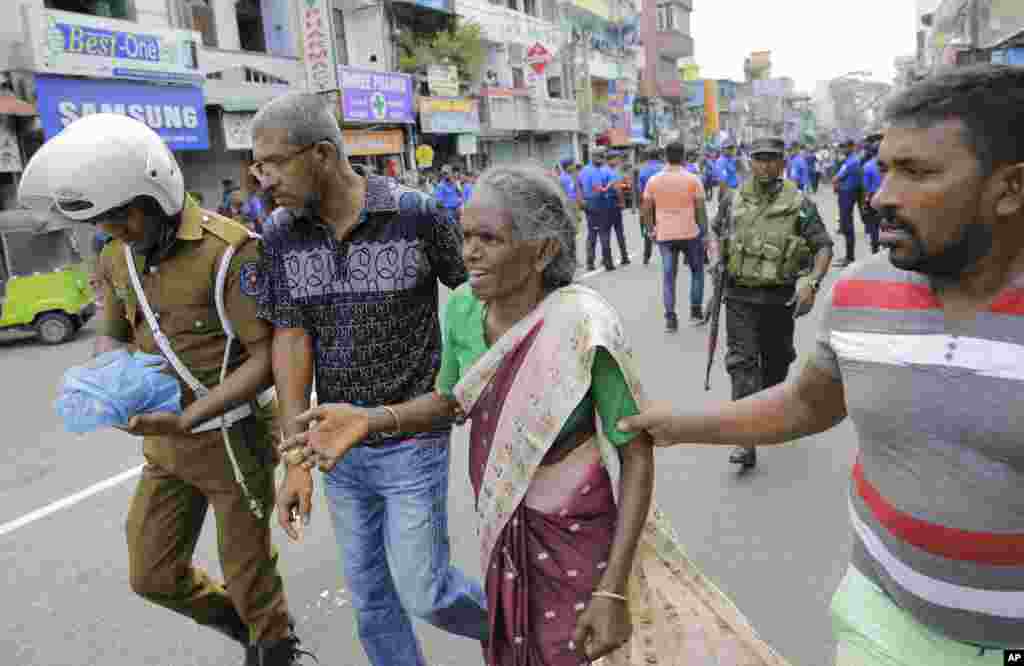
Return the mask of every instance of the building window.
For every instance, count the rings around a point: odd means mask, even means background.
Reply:
[[[668,31],[675,30],[674,12],[672,6],[663,6],[657,8],[657,31]]]
[[[522,89],[526,87],[524,71],[521,67],[512,68],[513,88]]]
[[[128,20],[135,20],[135,14],[132,0],[45,0],[44,6],[48,9],[80,13],[94,16]]]
[[[523,12],[529,15],[534,17],[538,16],[538,0],[523,0]]]
[[[563,98],[562,81],[561,77],[556,76],[552,76],[547,78],[548,97],[552,99],[559,99]]]
[[[336,57],[338,64],[347,66],[349,64],[348,57],[344,15],[343,11],[336,8],[332,9],[333,30],[334,28]]]
[[[518,10],[518,7],[517,0],[506,0],[506,5],[509,9],[514,10]]]
[[[187,24],[191,29],[202,34],[202,42],[204,46],[216,48],[218,44],[213,11],[210,5],[211,0],[187,0],[186,7],[187,15]]]
[[[267,48],[264,30],[263,17],[259,0],[240,0],[236,5],[236,13],[240,43],[240,47],[243,51],[266,52]]]

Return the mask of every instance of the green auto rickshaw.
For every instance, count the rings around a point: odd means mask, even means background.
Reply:
[[[0,339],[36,335],[45,344],[59,344],[70,340],[96,313],[95,295],[90,285],[89,272],[80,252],[71,221],[54,212],[42,212],[24,209],[0,211]]]

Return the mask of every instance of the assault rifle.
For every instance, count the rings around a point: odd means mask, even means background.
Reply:
[[[719,254],[717,263],[714,269],[713,294],[705,314],[705,323],[710,322],[708,333],[708,356],[705,383],[705,390],[711,390],[711,373],[717,347],[720,325],[720,315],[724,297],[727,275],[726,267],[727,261],[728,241],[726,237],[719,242]]]

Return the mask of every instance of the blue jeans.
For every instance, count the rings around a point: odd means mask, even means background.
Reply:
[[[325,479],[325,490],[345,575],[355,611],[361,644],[373,666],[425,666],[425,661],[409,617],[415,616],[451,633],[480,641],[487,640],[489,624],[484,595],[480,585],[451,566],[447,519],[447,501],[449,470],[449,433],[434,433],[388,446],[352,448]]]
[[[679,253],[684,253],[691,272],[690,297],[691,307],[703,306],[704,293],[704,241],[702,236],[694,239],[686,240],[658,241],[658,245],[662,260],[663,284],[663,298],[666,315],[675,314],[676,304],[676,283]]]

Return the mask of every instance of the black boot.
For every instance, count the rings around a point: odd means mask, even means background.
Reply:
[[[672,312],[673,313],[666,313],[665,317],[666,319],[666,332],[673,333],[678,332],[678,319],[676,313]]]
[[[699,325],[704,323],[705,321],[704,315],[702,311],[702,306],[698,305],[691,305],[690,322],[695,325]]]
[[[313,662],[319,663],[317,658],[310,652],[300,649],[301,640],[291,631],[289,636],[281,640],[264,642],[258,645],[259,660],[256,666],[299,666],[303,663],[302,658],[307,656],[311,658]]]
[[[244,666],[260,666],[258,648],[250,643],[250,635],[249,628],[244,623],[236,611],[233,608],[230,614],[214,624],[206,625],[240,644],[245,648],[245,657]]]

